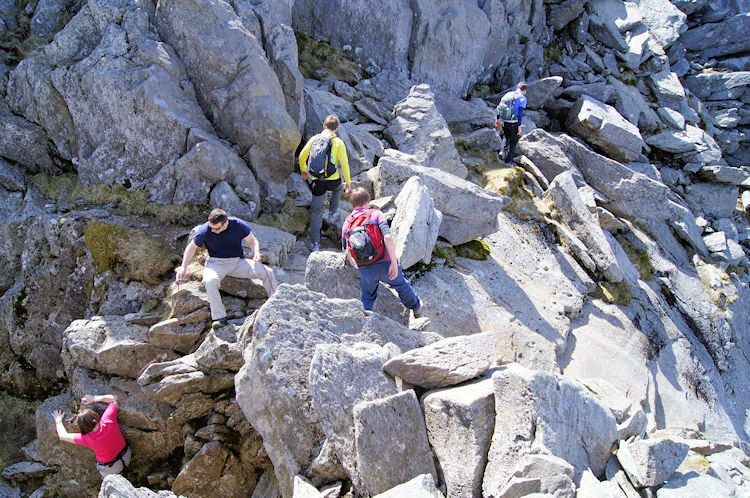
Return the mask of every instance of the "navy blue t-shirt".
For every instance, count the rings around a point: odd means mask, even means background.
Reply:
[[[234,217],[228,217],[229,224],[225,230],[220,233],[216,233],[212,232],[208,222],[201,225],[197,230],[193,239],[194,242],[197,246],[206,248],[210,257],[225,258],[244,257],[244,252],[241,241],[251,233],[251,227],[244,221]]]

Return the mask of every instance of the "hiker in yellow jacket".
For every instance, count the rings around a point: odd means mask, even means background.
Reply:
[[[339,122],[336,116],[330,115],[323,122],[324,127],[323,131],[309,140],[300,154],[299,162],[302,178],[309,181],[313,197],[311,206],[310,241],[308,247],[311,252],[319,250],[320,232],[322,221],[324,200],[327,192],[331,191],[331,198],[329,206],[329,218],[333,223],[341,218],[338,208],[343,177],[345,192],[349,193],[351,189],[351,183],[348,159],[345,144],[336,134],[339,126]]]

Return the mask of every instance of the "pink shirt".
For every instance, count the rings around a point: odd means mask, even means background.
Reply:
[[[110,403],[102,415],[97,427],[91,432],[87,434],[76,434],[73,439],[74,443],[80,445],[87,446],[95,451],[97,461],[101,463],[109,463],[115,459],[126,444],[121,432],[117,419],[118,408],[116,404]]]

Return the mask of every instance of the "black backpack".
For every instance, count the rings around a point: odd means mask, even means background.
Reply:
[[[313,178],[324,179],[332,175],[337,171],[332,159],[331,154],[334,135],[327,135],[319,134],[313,138],[307,162],[307,168],[309,173]]]

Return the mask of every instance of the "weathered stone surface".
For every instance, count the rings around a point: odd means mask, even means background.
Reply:
[[[244,220],[251,220],[255,218],[260,206],[257,185],[255,192],[257,201],[244,202],[241,200],[229,183],[225,181],[221,181],[212,189],[209,198],[210,204],[212,208],[220,208],[233,215]]]
[[[162,38],[172,46],[185,64],[185,69],[200,96],[201,107],[215,125],[218,132],[240,146],[240,152],[250,163],[262,187],[264,200],[264,209],[273,211],[282,205],[286,194],[286,179],[292,171],[295,150],[301,139],[296,123],[286,111],[286,101],[278,78],[269,65],[262,48],[253,34],[249,32],[230,5],[222,1],[209,4],[200,1],[180,0],[159,3],[156,10],[156,25]]]
[[[482,479],[495,423],[494,400],[494,390],[491,378],[487,377],[461,386],[427,392],[422,399],[422,403],[429,442],[440,465],[446,485],[446,497],[481,496]]]
[[[668,439],[647,439],[643,440],[637,440],[631,443],[621,444],[617,453],[617,459],[636,487],[658,486],[666,482],[685,457],[689,449],[688,445]]]
[[[639,90],[634,86],[627,85],[610,74],[607,78],[607,82],[614,92],[614,107],[623,117],[643,131],[653,130],[659,127],[660,123],[657,115],[651,108],[649,104]]]
[[[435,168],[463,178],[467,177],[468,171],[461,161],[452,136],[444,119],[438,111],[434,101],[434,96],[429,86],[423,84],[412,87],[408,96],[394,107],[394,117],[384,131],[384,135],[396,149],[404,153],[412,155],[419,166]]]
[[[143,390],[155,398],[164,401],[173,405],[177,404],[178,400],[187,393],[203,392],[204,393],[216,393],[231,388],[233,384],[234,374],[222,373],[206,374],[200,371],[193,371],[185,373],[178,373],[166,376],[157,382],[152,384],[146,385]]]
[[[721,165],[708,165],[702,167],[698,173],[698,176],[708,181],[712,182],[748,186],[750,185],[750,174],[745,169]]]
[[[395,245],[397,258],[402,267],[406,269],[421,261],[426,264],[430,263],[433,249],[437,240],[443,215],[436,208],[427,188],[418,176],[406,182],[395,201],[397,211],[392,223],[392,233]]]
[[[444,496],[437,487],[434,479],[431,474],[422,474],[404,483],[394,487],[387,491],[377,494],[372,498],[398,498],[403,496],[407,496],[417,498],[442,498]]]
[[[5,467],[2,472],[2,477],[15,482],[22,482],[31,479],[38,479],[56,470],[54,467],[50,467],[37,462],[19,462]]]
[[[644,24],[648,26],[650,34],[654,37],[661,46],[667,48],[679,38],[681,34],[687,30],[686,15],[676,7],[669,0],[641,0],[639,5]]]
[[[494,109],[488,106],[484,100],[478,99],[465,100],[445,93],[439,93],[434,96],[435,106],[446,122],[451,131],[458,131],[469,132],[484,127],[494,127],[495,118]]]
[[[725,218],[731,216],[735,209],[739,192],[737,186],[723,184],[709,183],[695,183],[686,187],[686,200],[691,207],[697,212],[701,212],[708,216],[718,218]]]
[[[107,374],[135,378],[142,367],[152,359],[167,351],[149,343],[148,338],[148,327],[131,324],[121,316],[94,317],[88,320],[76,320],[65,330],[62,351],[62,358],[66,371],[71,372],[74,367],[81,366]],[[175,357],[173,353],[170,359]]]
[[[597,15],[591,15],[589,18],[589,30],[594,37],[609,48],[623,52],[627,52],[628,46],[618,29],[613,20],[601,17]]]
[[[666,71],[659,71],[661,72],[651,74],[646,81],[656,97],[658,103],[663,106],[670,107],[674,109],[680,109],[681,104],[683,104],[686,98],[685,90],[679,78],[674,72]]]
[[[198,453],[186,464],[182,468],[172,486],[172,490],[177,494],[195,493],[203,495],[217,495],[230,497],[246,495],[249,483],[238,458],[218,441],[212,441],[205,444]]]
[[[282,266],[286,263],[288,255],[294,249],[297,239],[293,234],[274,227],[262,225],[255,223],[249,223],[254,235],[259,241],[261,249],[262,262],[267,265],[276,266]]]
[[[584,96],[579,99],[571,110],[566,124],[569,129],[614,159],[622,161],[632,161],[638,159],[645,144],[637,127],[623,118],[616,109],[588,96]]]
[[[392,376],[401,378],[410,384],[430,389],[455,385],[479,376],[490,368],[493,363],[497,338],[494,332],[483,333],[444,339],[423,347],[412,350],[390,359],[383,365],[383,369]]]
[[[727,239],[726,234],[722,231],[712,233],[703,237],[703,239],[706,244],[707,249],[711,252],[719,252],[723,251],[727,249]]]
[[[6,112],[0,112],[0,155],[23,166],[32,173],[57,173],[60,169],[55,164],[53,157],[53,149],[50,141],[42,127],[19,116]]]
[[[258,312],[253,329],[253,339],[244,352],[245,364],[235,378],[237,400],[247,418],[263,439],[264,445],[272,462],[284,496],[291,496],[293,477],[306,470],[317,455],[324,439],[318,418],[313,409],[308,383],[310,367],[316,346],[320,344],[351,344],[364,341],[382,345],[390,342],[403,351],[423,345],[421,335],[382,316],[364,312],[360,304],[348,300],[328,299],[322,294],[310,291],[302,286],[282,284],[277,291]]]
[[[194,353],[194,357],[197,364],[207,369],[214,370],[227,370],[235,372],[239,370],[243,365],[242,352],[242,345],[239,339],[242,333],[231,326],[210,330],[203,341]]]
[[[602,403],[609,408],[618,423],[620,423],[628,412],[633,403],[626,397],[624,393],[605,380],[598,378],[590,378],[588,379],[579,379],[594,395]]]
[[[20,63],[9,76],[8,102],[12,111],[42,126],[61,158],[74,162],[84,183],[124,184],[158,194],[169,184],[161,180],[155,189],[153,178],[162,167],[173,165],[174,159],[185,154],[189,130],[197,128],[213,136],[213,128],[190,93],[193,87],[180,85],[186,78],[184,66],[170,47],[159,40],[148,21],[148,14],[143,8],[130,2],[87,2],[51,43]],[[173,182],[172,172],[164,176]]]
[[[351,346],[342,344],[318,345],[311,363],[309,380],[313,410],[317,414],[320,425],[329,443],[333,445],[339,461],[346,470],[356,489],[362,489],[364,476],[358,471],[355,447],[353,408],[360,402],[377,400],[397,393],[396,382],[382,372],[383,364],[391,355],[387,349],[374,344],[358,343]]]
[[[694,27],[683,33],[680,38],[680,42],[690,51],[699,52],[706,57],[725,56],[740,53],[747,50],[750,45],[744,34],[748,32],[750,25],[750,20],[747,15],[740,14],[718,22],[705,23]],[[682,11],[691,14],[686,9]]]
[[[729,497],[736,496],[735,487],[725,483],[718,479],[705,474],[700,474],[696,472],[690,472],[686,474],[681,474],[672,479],[659,489],[656,494],[657,498],[700,498],[708,496],[717,497]]]
[[[546,453],[562,458],[575,467],[575,477],[586,468],[591,468],[597,474],[603,471],[612,446],[617,439],[616,421],[609,410],[601,404],[579,383],[556,375],[528,370],[517,364],[511,364],[493,373],[496,408],[495,430],[483,483],[483,494],[497,493],[511,474],[518,459],[530,453],[533,449],[545,448]]]
[[[31,396],[38,396],[64,377],[64,367],[60,354],[64,330],[70,322],[85,315],[95,272],[91,254],[83,248],[83,235],[85,224],[83,220],[59,215],[36,214],[32,208],[36,194],[30,191],[24,204],[16,204],[12,195],[4,199],[6,209],[16,207],[21,208],[0,227],[4,246],[8,251],[1,261],[9,271],[1,279],[4,293],[0,299],[0,314],[3,318],[0,328],[0,339],[5,345],[0,357],[0,364],[7,374],[0,377],[3,384],[12,390]]]
[[[610,282],[616,283],[623,281],[623,274],[617,263],[611,248],[601,228],[594,217],[583,202],[570,172],[564,172],[554,178],[550,185],[549,190],[562,219],[572,228],[586,245],[589,254],[598,268]]]
[[[423,416],[417,399],[412,389],[378,400],[361,402],[354,407],[355,442],[358,467],[363,478],[361,493],[374,495],[388,490],[421,474],[431,474],[434,481],[438,479],[427,437]]]
[[[583,473],[576,491],[577,498],[620,498],[623,496],[622,492],[616,484],[609,481],[600,482],[590,469],[586,469]]]
[[[387,154],[381,159],[378,168],[378,185],[376,185],[376,197],[398,194],[406,181],[413,176],[418,175],[428,189],[437,209],[443,213],[439,235],[454,245],[460,244],[495,231],[497,214],[511,200],[506,197],[486,191],[472,183],[437,169],[418,166],[409,156],[396,156]]]
[[[685,80],[685,86],[698,98],[704,100],[724,100],[728,97],[731,97],[732,91],[737,92],[735,95],[741,95],[747,85],[750,84],[750,71],[727,72],[705,71],[698,74],[689,76]]]
[[[321,494],[309,480],[297,474],[294,478],[293,496],[301,498],[320,498],[325,495]]]
[[[517,464],[503,489],[499,492],[498,496],[515,496],[514,490],[519,488],[534,489],[538,493],[545,495],[575,497],[575,485],[573,481],[574,473],[574,467],[564,460],[554,455],[525,455]]]
[[[707,254],[693,215],[682,203],[683,201],[664,185],[617,162],[595,153],[574,139],[564,134],[555,136],[542,130],[534,130],[519,141],[521,152],[529,157],[536,164],[545,164],[545,154],[550,150],[555,152],[557,156],[562,155],[583,174],[586,182],[606,197],[605,207],[618,216],[635,219],[669,219],[674,224],[681,224],[684,234],[684,239],[702,253]],[[560,167],[554,167],[554,172]]]
[[[135,488],[126,478],[119,474],[113,474],[105,477],[102,481],[98,497],[101,498],[174,498],[178,496],[170,491],[161,490],[157,493],[145,487]]]

